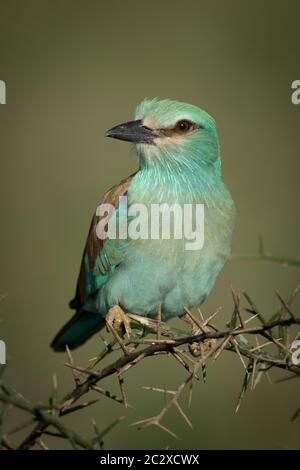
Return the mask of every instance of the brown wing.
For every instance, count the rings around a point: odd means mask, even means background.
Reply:
[[[101,251],[105,242],[106,241],[97,237],[96,231],[96,227],[99,221],[99,217],[95,214],[92,219],[83,255],[78,279],[75,297],[69,304],[72,309],[79,309],[86,300],[86,287],[85,270],[86,272],[85,260],[86,254],[88,258],[89,269],[93,270],[96,259],[98,255]],[[134,173],[121,181],[106,192],[100,204],[108,203],[113,205],[116,209],[119,202],[119,198],[126,192],[135,174]]]

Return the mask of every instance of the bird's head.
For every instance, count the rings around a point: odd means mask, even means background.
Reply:
[[[145,100],[137,107],[134,120],[116,126],[108,130],[105,135],[114,138],[131,142],[136,145],[137,152],[142,160],[146,160],[148,163],[158,161],[163,162],[166,158],[170,161],[182,162],[193,161],[200,163],[211,164],[219,166],[219,143],[214,120],[208,113],[193,105],[166,99],[162,100],[154,99],[152,100]]]

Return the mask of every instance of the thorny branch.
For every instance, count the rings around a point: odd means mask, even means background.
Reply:
[[[148,357],[167,355],[174,358],[180,367],[184,367],[187,376],[175,391],[157,387],[142,387],[146,390],[163,394],[165,401],[163,408],[157,415],[132,424],[139,427],[157,426],[173,436],[178,436],[161,422],[171,407],[175,407],[188,426],[193,426],[179,401],[184,391],[188,390],[190,406],[194,382],[199,380],[199,370],[206,377],[206,366],[209,360],[214,363],[224,351],[233,352],[242,364],[245,374],[236,409],[237,412],[248,387],[254,389],[264,374],[268,374],[273,367],[291,373],[287,378],[300,376],[300,366],[292,361],[291,341],[299,336],[300,316],[293,311],[293,302],[300,289],[300,284],[287,301],[277,293],[279,308],[273,317],[267,319],[257,307],[247,293],[243,292],[243,299],[246,304],[243,308],[241,295],[232,289],[234,307],[232,315],[224,328],[218,329],[211,321],[219,314],[220,308],[205,320],[200,311],[197,317],[186,308],[186,314],[192,327],[192,334],[187,335],[178,330],[170,329],[161,319],[160,308],[156,320],[152,320],[129,314],[134,332],[128,340],[122,338],[122,344],[117,344],[121,333],[115,335],[110,343],[105,342],[105,348],[97,357],[92,359],[88,367],[82,367],[76,364],[71,352],[67,349],[68,361],[66,365],[72,372],[74,381],[74,389],[60,401],[58,397],[57,378],[53,377],[52,394],[46,403],[36,405],[32,404],[10,387],[0,377],[0,401],[2,408],[0,415],[0,442],[2,449],[30,449],[35,445],[45,450],[48,448],[43,440],[49,435],[65,439],[75,448],[98,449],[103,447],[103,438],[120,420],[116,421],[101,432],[93,421],[94,437],[86,439],[66,426],[62,418],[66,415],[95,404],[99,400],[90,400],[78,404],[80,398],[93,391],[126,407],[130,406],[127,400],[124,377],[129,370]],[[29,413],[30,419],[13,429],[4,432],[5,417],[9,405]],[[116,375],[120,389],[120,397],[98,385],[102,380],[111,375]],[[32,429],[23,441],[17,445],[10,443],[10,436],[28,427]],[[102,360],[117,350],[122,355],[108,365],[101,367]],[[292,419],[296,419],[300,414],[300,409],[295,412]]]
[[[264,241],[260,235],[258,242],[258,255],[233,255],[231,259],[235,260],[248,261],[265,261],[274,263],[278,263],[284,267],[288,266],[292,266],[299,267],[300,265],[300,258],[291,258],[283,256],[273,255],[265,250]]]

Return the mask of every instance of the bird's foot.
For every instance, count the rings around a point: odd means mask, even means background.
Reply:
[[[211,349],[215,347],[216,343],[216,339],[207,339],[203,341],[195,341],[189,345],[189,351],[194,357],[205,356]],[[180,317],[191,326],[191,336],[197,336],[203,333],[210,331],[209,327],[204,322],[199,319],[196,320],[190,312],[186,310],[185,314]]]
[[[213,348],[215,347],[216,340],[214,339],[208,339],[203,342],[194,342],[189,345],[189,350],[191,354],[195,357],[204,356]],[[195,334],[199,334],[202,332],[198,332]]]
[[[135,314],[129,313],[127,315],[132,321],[137,323],[142,327],[149,329],[151,333],[157,333],[158,327],[158,321],[155,319],[150,318]],[[172,332],[170,328],[167,324],[162,321],[161,321],[159,325],[160,331],[161,334],[165,336],[171,336]]]
[[[106,321],[107,325],[117,333],[123,330],[126,334],[129,339],[131,332],[130,320],[128,317],[119,305],[113,305],[109,310],[106,316]]]

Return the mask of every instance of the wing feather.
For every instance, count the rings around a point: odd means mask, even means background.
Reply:
[[[85,304],[91,294],[97,290],[97,286],[102,283],[107,279],[107,275],[113,264],[113,260],[107,258],[107,255],[104,249],[106,240],[99,238],[96,233],[96,227],[100,219],[95,213],[92,219],[82,259],[77,285],[75,297],[69,304],[71,308],[76,309],[80,308],[84,304]],[[115,185],[105,193],[101,203],[112,204],[117,210],[119,202],[119,198],[127,191],[132,180],[135,174],[132,174]],[[96,268],[97,262],[100,259],[101,268],[101,272]]]

